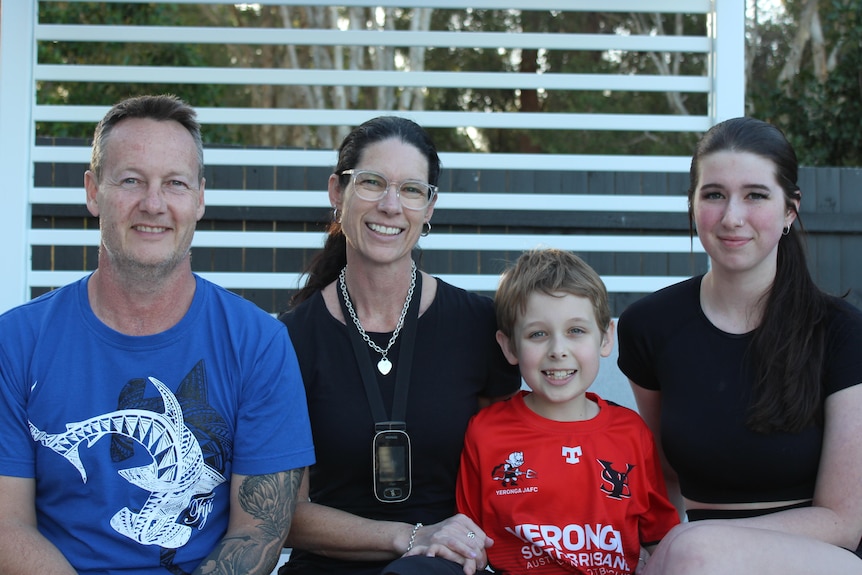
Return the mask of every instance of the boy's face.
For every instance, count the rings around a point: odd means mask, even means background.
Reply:
[[[565,293],[550,295],[537,292],[529,295],[525,312],[516,322],[511,340],[498,331],[497,339],[509,363],[520,366],[521,375],[532,392],[529,402],[531,408],[543,417],[562,421],[582,419],[587,401],[584,394],[598,373],[600,358],[609,356],[613,346],[613,322],[605,332],[597,323],[592,304],[587,298]]]

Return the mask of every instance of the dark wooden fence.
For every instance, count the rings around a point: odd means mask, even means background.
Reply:
[[[538,210],[496,210],[491,206],[481,210],[440,209],[434,213],[432,234],[463,233],[473,234],[570,235],[595,236],[598,243],[579,253],[603,276],[687,276],[707,271],[707,256],[697,251],[668,253],[638,252],[636,246],[644,235],[688,236],[689,224],[685,214],[618,210],[581,212],[557,209],[552,201]],[[829,293],[844,294],[856,305],[862,308],[862,169],[802,168],[800,183],[803,191],[802,220],[808,236],[810,267],[818,284]],[[683,196],[687,187],[687,174],[476,170],[443,170],[442,193],[488,193],[491,202],[496,194],[513,193],[559,194],[562,199],[572,194]],[[256,208],[217,206],[209,207],[197,230],[231,231],[302,232],[319,233],[321,246],[331,211],[325,208]],[[278,272],[303,270],[316,250],[306,248],[250,248],[240,246],[193,249],[193,268],[200,272]],[[323,190],[330,172],[325,168],[218,166],[206,169],[207,191],[220,189]],[[72,164],[36,164],[35,185],[49,187],[81,187],[81,206],[37,204],[32,205],[32,228],[96,229],[99,223],[84,208],[83,173],[87,166]],[[427,250],[419,255],[422,268],[433,274],[498,274],[519,252],[504,249]],[[90,246],[33,246],[33,270],[92,270],[97,262],[97,248]],[[285,309],[297,286],[286,286],[282,289],[240,289],[234,290],[273,314]],[[632,252],[604,251],[600,243],[607,235],[631,236]],[[645,293],[611,291],[611,303],[614,316]],[[34,288],[33,297],[48,288]]]

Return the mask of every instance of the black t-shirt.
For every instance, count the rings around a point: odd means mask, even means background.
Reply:
[[[497,397],[515,392],[521,384],[517,368],[507,363],[495,339],[496,325],[492,300],[439,281],[434,301],[418,319],[406,419],[413,452],[412,495],[403,503],[380,503],[373,494],[372,440],[374,435],[374,423],[347,330],[357,328],[344,325],[329,314],[320,291],[281,318],[287,326],[298,357],[306,389],[317,462],[309,471],[311,501],[369,518],[431,525],[455,514],[455,484],[465,430],[470,417],[477,411],[478,397]],[[295,549],[282,573],[358,573],[357,568],[376,568],[369,564],[332,560]],[[391,417],[394,384],[400,364],[399,356],[402,340],[400,335],[388,355],[394,366],[390,374],[378,378],[384,406]],[[369,333],[377,344],[385,348],[392,333]],[[381,355],[366,347],[375,366]]]
[[[618,323],[619,351],[618,366],[627,377],[641,387],[661,391],[661,443],[670,464],[678,474],[683,495],[694,500],[709,503],[736,503],[809,499],[813,494],[820,457],[823,432],[821,427],[813,426],[796,433],[756,433],[747,429],[745,423],[752,385],[752,370],[745,356],[753,334],[734,335],[719,330],[705,316],[700,305],[701,276],[673,285],[637,301],[622,313]],[[862,381],[862,312],[842,300],[834,299],[827,320],[827,337],[824,371],[824,397]]]

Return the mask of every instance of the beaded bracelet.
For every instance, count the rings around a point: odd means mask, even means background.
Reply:
[[[424,525],[420,522],[413,526],[408,545],[405,553],[411,551],[415,543],[415,539],[418,529]]]

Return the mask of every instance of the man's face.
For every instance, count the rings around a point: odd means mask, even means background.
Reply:
[[[97,182],[94,173],[88,171],[85,176],[88,210],[100,219],[101,243],[100,266],[107,265],[118,272],[142,279],[163,277],[187,259],[196,223],[204,214],[204,180],[198,180],[199,168],[197,151],[193,137],[180,123],[133,118],[123,120],[114,127],[106,142],[101,178]]]

